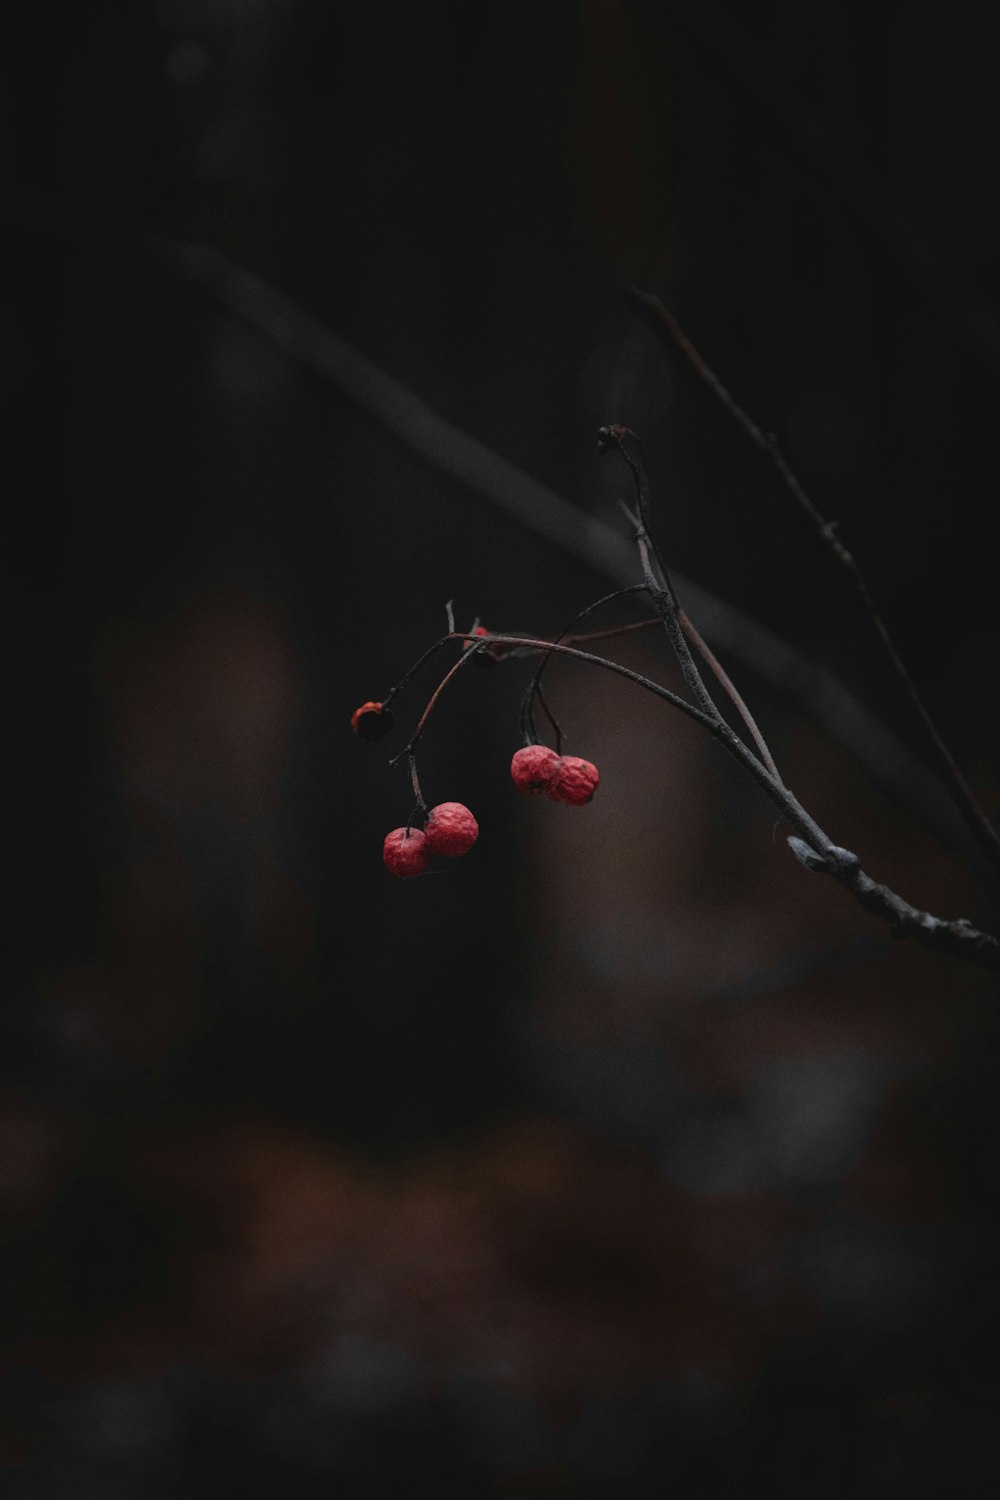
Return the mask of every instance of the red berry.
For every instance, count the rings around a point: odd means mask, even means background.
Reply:
[[[547,789],[547,795],[552,799],[576,806],[585,804],[591,800],[599,783],[599,774],[596,767],[590,762],[575,756],[567,756],[562,758],[555,777]]]
[[[401,878],[410,878],[421,874],[429,863],[430,851],[425,833],[418,829],[401,827],[389,833],[384,840],[383,853],[384,863],[391,873]]]
[[[392,729],[393,717],[390,711],[377,701],[368,701],[355,710],[351,717],[351,726],[360,737],[369,741],[378,741]]]
[[[521,790],[535,794],[547,791],[558,774],[561,766],[561,759],[550,747],[539,745],[529,745],[519,750],[514,754],[511,764],[511,775],[517,787]]]
[[[449,857],[457,857],[465,854],[476,841],[479,831],[478,823],[470,810],[459,802],[446,802],[433,807],[427,817],[424,830],[427,845],[434,853]]]

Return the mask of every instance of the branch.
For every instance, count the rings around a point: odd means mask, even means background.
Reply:
[[[636,492],[638,512],[635,535],[648,591],[665,627],[685,680],[699,703],[710,716],[722,718],[706,687],[688,645],[690,640],[729,697],[747,728],[766,766],[777,780],[781,780],[772,756],[749,709],[724,670],[680,606],[664,558],[649,527],[648,485],[640,440],[634,432],[619,425],[600,428],[600,441],[605,448],[613,444],[631,472]],[[640,459],[635,461],[628,449],[626,439],[634,441],[639,449]],[[650,551],[655,558],[660,577],[656,577],[651,564]]]
[[[747,728],[764,763],[777,779],[781,779],[775,762],[753,716],[741,695],[720,663],[701,636],[683,609],[678,610],[678,619],[684,634],[702,657],[730,699]]]
[[[554,637],[553,644],[564,642],[574,644],[593,639],[605,639],[614,635],[658,625],[658,621],[654,619],[632,622],[627,625],[579,635],[572,628],[582,620],[606,604],[626,595],[645,591],[645,585],[635,584],[604,595],[579,611]],[[557,753],[561,753],[563,732],[548,707],[541,689],[541,679],[552,654],[550,649],[544,653],[524,695],[521,708],[521,728],[527,742],[536,739],[533,709],[534,701],[537,697],[548,717],[555,733]]]
[[[54,198],[0,198],[0,218],[20,233],[50,235],[90,252],[95,243],[146,262],[213,299],[293,358],[320,375],[413,452],[570,557],[620,583],[634,583],[633,550],[614,528],[584,511],[441,416],[414,393],[277,288],[207,245],[162,236]],[[675,573],[676,582],[709,641],[784,696],[791,699],[862,766],[890,799],[931,830],[944,844],[966,850],[945,798],[916,755],[840,679],[742,611],[695,582]]]
[[[688,338],[673,314],[657,297],[633,287],[633,297],[655,320],[658,328],[666,329],[669,337],[752,442],[769,458],[785,485],[836,562],[848,575],[923,733],[928,752],[944,778],[958,808],[995,873],[1000,871],[1000,839],[987,819],[936,726],[906,668],[855,559],[836,534],[835,524],[827,522],[801,485],[783,455],[773,434],[765,434],[740,406]]]
[[[944,920],[917,908],[863,871],[857,855],[833,842],[784,783],[768,769],[718,713],[713,716],[630,668],[574,647],[532,637],[492,633],[482,637],[480,650],[492,644],[526,647],[567,656],[603,668],[630,681],[657,696],[705,728],[745,768],[796,832],[787,840],[794,855],[808,870],[829,874],[850,893],[863,908],[888,923],[894,937],[913,937],[923,945],[992,972],[1000,972],[1000,941],[993,935],[975,928],[967,919]],[[445,683],[452,678],[461,662],[446,675],[420,720],[420,732]],[[415,738],[401,755],[412,750]]]
[[[807,869],[827,872],[847,888],[864,908],[889,922],[895,935],[912,936],[932,947],[963,957],[981,967],[1000,970],[1000,940],[974,929],[966,919],[948,922],[921,911],[862,871],[857,855],[833,843],[780,778],[770,757],[759,761],[720,714],[706,691],[680,622],[680,611],[665,562],[648,531],[648,488],[642,466],[633,459],[624,441],[636,435],[617,425],[600,430],[602,446],[614,444],[631,471],[637,492],[639,514],[634,518],[635,536],[648,592],[662,618],[682,672],[714,734],[761,786],[799,835],[788,838],[793,853]],[[661,578],[656,578],[650,555],[655,555]]]
[[[946,921],[913,907],[888,887],[873,880],[861,869],[856,857],[843,850],[837,850],[838,859],[820,856],[808,844],[794,836],[789,836],[788,843],[795,857],[809,870],[829,874],[852,893],[864,908],[889,923],[894,937],[913,937],[930,947],[994,972],[1000,972],[1000,942],[990,934],[977,930],[964,918]]]

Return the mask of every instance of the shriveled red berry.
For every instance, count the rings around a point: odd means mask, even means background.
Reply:
[[[421,874],[427,867],[430,857],[430,849],[424,832],[415,828],[400,827],[389,833],[384,840],[383,853],[384,863],[391,873],[401,878],[410,878]]]
[[[599,774],[596,767],[591,762],[575,756],[566,756],[561,759],[556,775],[546,790],[548,797],[577,807],[591,801],[599,783]]]
[[[360,737],[369,741],[377,741],[390,732],[393,724],[393,715],[380,701],[368,701],[355,710],[351,717],[351,726]]]
[[[511,775],[517,787],[523,791],[536,794],[546,791],[557,776],[561,765],[561,758],[549,747],[542,745],[529,745],[517,751],[512,758]]]
[[[478,823],[470,810],[463,804],[456,802],[446,802],[433,807],[427,816],[424,831],[429,849],[438,855],[453,857],[464,855],[476,841],[479,831]]]

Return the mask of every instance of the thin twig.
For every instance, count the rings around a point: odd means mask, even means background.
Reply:
[[[604,639],[628,629],[636,628],[635,623],[625,627],[618,627],[602,632],[592,632],[582,636],[571,633],[574,625],[594,612],[605,604],[625,595],[646,591],[644,584],[636,584],[608,593],[576,613],[563,629],[554,638],[554,644],[564,641],[570,644],[583,640]],[[533,711],[534,698],[538,697],[556,732],[557,740],[556,750],[561,753],[561,731],[541,696],[541,678],[551,656],[550,648],[544,654],[526,690],[521,706],[521,726],[527,742],[537,741]],[[657,625],[659,621],[636,622],[641,625]]]
[[[412,665],[398,682],[391,687],[382,701],[383,708],[387,707],[391,702],[410,682],[423,666],[433,655],[453,638],[453,632],[449,631],[428,647]]]
[[[561,755],[564,741],[564,736],[562,728],[547,700],[545,693],[539,684],[536,691],[536,697],[552,728],[554,735],[556,752]]]
[[[567,645],[531,637],[499,634],[486,634],[474,651],[496,645],[531,648],[557,653],[611,671],[660,698],[708,730],[749,773],[796,832],[787,840],[794,855],[809,871],[827,873],[848,890],[863,908],[889,924],[894,936],[914,938],[924,945],[993,972],[1000,972],[1000,941],[993,935],[977,929],[965,919],[945,920],[912,906],[890,888],[872,879],[862,869],[857,855],[834,843],[788,788],[747,746],[720,714],[710,715],[642,674],[620,664]],[[445,686],[473,653],[471,649],[455,664],[432,695],[409,746],[401,754],[412,755],[417,740]]]
[[[417,772],[415,755],[411,749],[408,753],[408,763],[412,786],[416,800],[416,807],[407,824],[407,829],[412,825],[413,819],[418,811],[426,817],[427,811],[427,806],[422,793]]]
[[[648,500],[648,483],[641,455],[641,443],[634,432],[617,424],[600,429],[600,435],[605,446],[614,445],[631,472],[637,499],[638,516],[632,518],[636,528],[635,536],[650,596],[665,626],[685,681],[706,713],[721,720],[721,715],[707,689],[689,648],[681,618],[681,611],[665,561],[650,531]],[[774,762],[746,705],[689,621],[694,643],[740,713],[772,774],[780,780]],[[625,439],[633,439],[639,448],[640,459],[636,460],[629,451]],[[656,559],[660,577],[653,571],[650,552]]]
[[[711,723],[712,733],[753,776],[797,832],[787,840],[793,853],[806,868],[831,874],[865,908],[889,922],[896,936],[913,936],[927,944],[987,968],[1000,969],[1000,940],[974,929],[965,919],[949,923],[913,907],[897,894],[865,874],[856,855],[832,842],[769,764],[757,759],[716,709],[704,688],[680,624],[680,612],[663,557],[656,551],[661,580],[655,576],[650,557],[656,546],[649,534],[645,479],[640,466],[627,451],[624,438],[635,436],[621,427],[602,428],[602,435],[613,441],[631,469],[639,498],[639,515],[631,517],[636,527],[635,538],[650,596],[662,617],[683,674]]]
[[[776,779],[781,780],[780,774],[768,747],[750,710],[723,667],[683,610],[679,609],[678,616],[680,625],[688,639],[702,657],[732,702],[752,738],[763,761]]]
[[[393,766],[404,757],[408,757],[412,766],[413,754],[427,722],[443,691],[448,684],[467,663],[484,649],[490,639],[497,639],[483,636],[476,645],[467,648],[451,667],[434,690],[408,743],[388,763]],[[467,641],[467,637],[460,632],[444,637],[442,641],[455,640]],[[408,676],[412,676],[412,669]]]

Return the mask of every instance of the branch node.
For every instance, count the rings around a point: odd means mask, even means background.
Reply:
[[[842,871],[850,871],[858,869],[860,865],[859,857],[854,852],[840,846],[832,845],[827,852],[828,858]]]
[[[812,847],[799,837],[790,834],[787,838],[788,846],[799,863],[808,870],[819,873],[831,873],[830,864],[828,860],[816,852]]]

